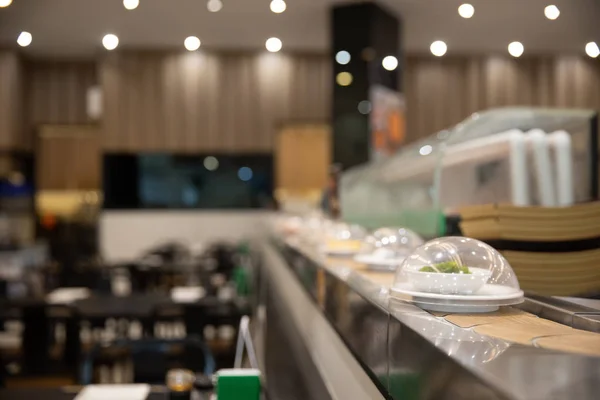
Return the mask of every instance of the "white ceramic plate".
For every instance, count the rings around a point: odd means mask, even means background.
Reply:
[[[456,313],[470,313],[491,312],[497,310],[500,306],[504,306],[518,304],[523,302],[523,291],[510,287],[502,285],[488,284],[484,285],[476,294],[468,295],[456,295],[419,292],[415,290],[411,283],[407,282],[403,282],[392,287],[390,291],[392,296],[411,303],[423,309],[433,311]]]
[[[415,290],[414,286],[409,281],[394,285],[391,289],[393,292],[406,295],[416,298],[425,299],[467,302],[469,304],[488,301],[493,302],[498,301],[518,299],[523,297],[523,291],[507,286],[492,284],[486,284],[476,293],[468,295],[462,295],[444,294],[424,292]]]

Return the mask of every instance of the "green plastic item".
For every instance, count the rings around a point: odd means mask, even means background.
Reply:
[[[216,372],[217,384],[217,400],[259,400],[261,387],[260,380],[260,371],[256,369],[223,369]]]

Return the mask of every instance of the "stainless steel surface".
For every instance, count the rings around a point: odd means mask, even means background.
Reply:
[[[555,297],[558,299],[568,302],[578,304],[578,305],[594,309],[600,313],[600,299],[577,298],[571,297]]]
[[[597,301],[582,302],[576,300],[587,300],[583,299],[548,297],[532,295],[528,295],[524,303],[519,306],[519,308],[539,316],[574,328],[600,333],[600,310],[597,308],[592,308],[588,305],[595,305]]]
[[[384,399],[380,389],[363,366],[340,337],[323,313],[326,279],[321,268],[311,268],[312,264],[304,258],[289,259],[288,263],[272,246],[266,244],[262,246],[264,270],[268,278],[269,291],[274,303],[274,308],[281,319],[285,321],[288,337],[297,337],[302,343],[295,341],[297,346],[296,355],[303,347],[305,351],[304,356],[310,359],[327,390],[327,396],[335,400],[360,399]],[[353,327],[350,309],[356,309],[352,301],[347,302],[342,289],[339,293],[342,300],[341,306],[337,308],[338,324]],[[312,395],[309,399],[324,399],[327,397]],[[283,255],[293,255],[283,248]],[[385,355],[385,341],[380,351]],[[384,370],[381,374],[385,377],[388,372]],[[385,360],[380,360],[385,367]],[[268,381],[272,379],[268,373]],[[269,308],[266,313],[270,315]]]
[[[316,252],[297,245],[278,243],[276,247],[287,263],[276,268],[290,268],[316,307],[321,309],[369,376],[385,396],[395,399],[596,399],[600,383],[600,358],[547,350],[531,346],[523,346],[477,334],[471,329],[460,328],[413,305],[389,297],[387,290],[363,277],[350,268],[348,262],[340,258],[334,262],[326,260]],[[533,313],[559,318],[575,326],[582,326],[590,320],[598,322],[594,313],[579,313],[583,309],[573,303],[559,312],[539,299],[527,302]],[[353,396],[352,400],[370,397]]]

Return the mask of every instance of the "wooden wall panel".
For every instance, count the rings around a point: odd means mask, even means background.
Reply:
[[[23,84],[22,67],[19,58],[15,53],[5,52],[0,52],[0,149],[4,150],[21,149],[25,147],[22,132],[23,113],[22,88]]]
[[[84,124],[92,122],[87,116],[86,107],[86,98],[88,89],[98,83],[97,70],[95,61],[51,61],[33,60],[26,63],[25,68],[26,94],[26,138],[30,141],[29,146],[38,126],[46,124]]]
[[[97,190],[101,188],[101,144],[99,128],[92,126],[62,125],[47,125],[39,127],[36,149],[36,181],[38,190]]]
[[[320,123],[298,123],[283,124],[278,131],[275,142],[275,165],[276,187],[288,192],[305,192],[311,190],[320,190],[326,186],[331,162],[331,130],[328,124]]]
[[[99,62],[31,60],[23,63],[15,53],[0,52],[0,149],[32,149],[34,128],[41,124],[85,124],[90,122],[85,112],[86,90],[100,80],[104,91],[103,142],[108,151],[230,151],[247,152],[272,150],[277,123],[292,120],[329,120],[331,92],[330,60],[325,55],[222,53],[173,53],[127,52],[112,53]],[[407,106],[407,141],[416,140],[458,123],[473,112],[493,107],[520,105],[556,107],[582,107],[600,109],[600,59],[574,56],[533,56],[516,59],[502,56],[450,56],[435,58],[428,55],[409,55],[404,63]]]
[[[218,151],[254,152],[271,150],[277,122],[291,119],[327,119],[330,109],[329,64],[324,56],[267,54],[216,54],[198,53],[176,54],[146,53],[118,53],[109,55],[101,64],[101,79],[105,98],[104,145],[110,151],[140,151],[165,150],[185,152]]]
[[[584,108],[600,110],[600,60],[574,56],[552,57],[548,56],[526,57],[518,59],[497,56],[483,57],[444,57],[438,60],[428,56],[409,56],[406,63],[405,82],[408,113],[408,141],[412,141],[432,134],[440,130],[453,126],[476,111],[497,107],[522,106]]]

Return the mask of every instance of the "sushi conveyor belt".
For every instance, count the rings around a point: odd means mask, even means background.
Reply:
[[[278,308],[291,316],[288,322],[304,333],[305,348],[322,378],[331,398],[345,398],[436,399],[597,399],[600,382],[600,334],[600,301],[566,298],[550,298],[530,296],[518,307],[506,307],[495,313],[476,315],[452,315],[429,312],[389,296],[389,288],[393,282],[393,274],[368,272],[360,269],[350,260],[325,258],[319,253],[296,242],[275,239],[261,244],[267,281]],[[311,331],[311,326],[322,317],[334,333],[328,340],[343,343],[342,355],[334,356],[334,343],[329,347],[324,343],[326,327],[320,326],[319,331]],[[567,343],[565,351],[559,346],[543,345],[549,337]],[[304,295],[289,299],[293,287],[299,287]],[[569,346],[572,337],[573,342],[588,344],[583,349]],[[300,312],[305,300],[314,309]]]

